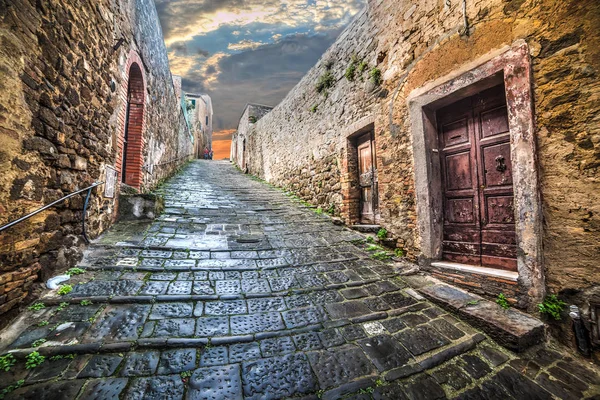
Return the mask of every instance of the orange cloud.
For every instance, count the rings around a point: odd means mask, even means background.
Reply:
[[[214,141],[223,140],[231,140],[232,134],[237,130],[235,129],[222,129],[224,130],[215,131],[212,136]]]
[[[213,160],[220,160],[225,158],[229,158],[230,154],[231,139],[227,139],[225,140],[213,140],[212,144],[213,154]]]

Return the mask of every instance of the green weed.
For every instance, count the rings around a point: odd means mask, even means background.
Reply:
[[[0,371],[3,371],[8,372],[16,362],[15,356],[11,354],[7,354],[5,355],[0,357]]]
[[[42,338],[37,340],[32,343],[32,347],[36,348],[40,346],[48,340]]]
[[[390,259],[392,258],[392,254],[386,251],[377,251],[371,255],[371,258],[381,261],[385,261]]]
[[[308,110],[312,113],[315,113],[317,111],[318,107],[318,106],[319,105],[315,104]]]
[[[374,67],[376,68],[371,69],[369,73],[369,75],[371,82],[378,86],[380,85],[382,81],[381,78],[381,72],[378,68]]]
[[[403,249],[401,248],[396,248],[394,251],[395,256],[399,258],[404,257],[405,255],[405,253]]]
[[[324,93],[335,84],[335,78],[332,73],[328,70],[324,73],[324,74],[320,76],[318,80],[316,85],[316,89],[318,93]]]
[[[367,62],[365,61],[361,61],[363,62],[359,63],[358,68],[357,70],[359,74],[361,74],[368,69],[369,66]]]
[[[510,307],[510,305],[507,299],[503,293],[501,293],[497,296],[496,303],[499,305],[504,309],[509,309]]]
[[[86,299],[82,300],[81,299],[80,305],[83,306],[88,306],[93,304],[93,302],[89,300],[84,300]]]
[[[66,284],[65,285],[61,285],[56,293],[62,296],[63,295],[69,294],[73,289],[72,285]]]
[[[380,228],[377,233],[377,237],[381,240],[386,238],[388,233],[388,231],[384,228]]]
[[[70,276],[82,274],[86,272],[85,270],[77,267],[73,267],[75,268],[70,268],[65,274]]]
[[[69,303],[67,302],[61,302],[57,308],[56,311],[60,312],[61,311],[65,309],[65,308],[69,306]]]
[[[556,295],[548,295],[544,300],[542,304],[538,304],[538,308],[541,314],[544,314],[550,316],[556,320],[561,320],[562,318],[561,313],[567,304],[559,299],[558,299]]]
[[[50,323],[46,320],[40,322],[36,325],[39,327],[47,326]]]
[[[367,244],[368,243],[372,243],[371,244],[375,243],[375,241],[373,237],[372,236],[368,236],[366,239]]]
[[[9,386],[5,388],[0,391],[0,400],[5,398],[6,395],[15,390],[23,386],[25,381],[23,379],[16,382],[16,383]]]
[[[45,308],[45,304],[40,302],[37,302],[28,307],[29,310],[34,311],[38,311]]]
[[[25,368],[27,369],[31,369],[35,368],[40,365],[45,361],[45,356],[40,355],[37,351],[34,351],[26,356],[26,363]]]

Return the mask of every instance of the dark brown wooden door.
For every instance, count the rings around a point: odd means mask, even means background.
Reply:
[[[358,169],[360,190],[361,194],[360,205],[360,222],[366,224],[371,224],[375,222],[375,217],[377,206],[377,176],[375,164],[374,144],[372,132],[361,136],[357,139],[358,161]]]
[[[451,261],[507,269],[516,271],[516,243],[514,219],[512,176],[512,165],[510,155],[510,135],[503,86],[497,86],[438,110],[437,115],[444,196],[444,220],[443,259]]]

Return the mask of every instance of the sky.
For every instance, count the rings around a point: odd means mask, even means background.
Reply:
[[[213,102],[213,146],[216,159],[228,157],[230,140],[246,103],[255,103],[276,106],[316,62],[358,11],[365,5],[365,0],[155,0],[169,57],[172,74],[181,76],[184,92],[209,94]]]

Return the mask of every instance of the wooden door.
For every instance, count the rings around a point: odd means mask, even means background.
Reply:
[[[515,234],[512,177],[512,165],[510,155],[510,136],[503,86],[497,86],[438,110],[437,114],[444,200],[443,258],[450,261],[507,269],[516,271],[516,239]]]
[[[358,168],[360,191],[361,195],[360,202],[360,223],[369,224],[375,223],[375,217],[377,206],[377,179],[375,163],[374,145],[373,134],[370,132],[359,137],[357,141],[358,159]]]

